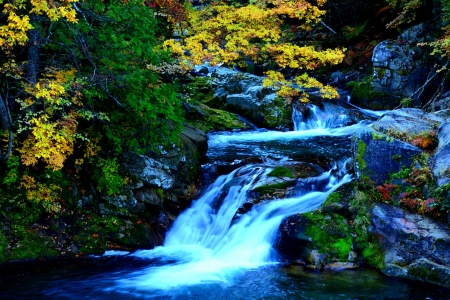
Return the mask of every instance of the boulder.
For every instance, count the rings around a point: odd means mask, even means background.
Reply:
[[[424,84],[430,78],[436,73],[429,55],[423,47],[418,47],[417,43],[425,40],[426,34],[426,26],[422,23],[407,30],[395,40],[386,40],[379,43],[374,49],[372,59],[374,70],[373,80],[372,85],[375,91],[379,91],[388,95],[385,99],[381,106],[385,109],[391,109],[398,106],[402,98],[414,98],[411,104],[416,107],[420,107],[428,101],[432,93],[437,86],[440,76],[434,76],[432,81],[427,84],[422,92],[416,93]],[[373,104],[376,106],[380,104]]]
[[[424,281],[450,287],[450,231],[448,226],[439,223],[423,215],[413,214],[396,207],[380,204],[372,208],[372,225],[370,229],[371,233],[377,237],[379,244],[385,252],[384,260],[385,262],[385,267],[382,271],[387,275]]]
[[[290,115],[286,110],[287,108],[284,101],[277,96],[273,88],[263,86],[263,78],[250,74],[219,67],[221,68],[215,68],[211,75],[211,86],[215,92],[214,96],[214,100],[207,102],[211,107],[223,109],[242,115],[252,123],[260,127],[274,128],[287,125],[290,121]]]
[[[439,126],[437,133],[438,139],[439,141],[436,154],[430,159],[431,170],[437,181],[438,186],[445,184],[450,183],[450,118],[449,118]]]
[[[290,259],[296,259],[301,258],[304,256],[312,257],[314,255],[306,255],[305,251],[308,251],[308,245],[311,245],[312,239],[305,234],[306,227],[308,226],[310,222],[304,215],[298,214],[285,218],[280,225],[279,233],[280,232],[278,240],[276,244],[276,249],[284,256]],[[308,262],[314,261],[313,259],[309,259]]]
[[[413,163],[413,158],[423,152],[419,148],[393,138],[369,128],[362,128],[355,132],[352,138],[352,150],[355,172],[358,179],[363,179],[371,181],[376,185],[380,185],[389,179],[389,174],[398,172],[404,167],[408,167]]]
[[[420,109],[414,108],[403,108],[386,112],[378,121],[373,124],[372,128],[386,134],[406,134],[410,136],[428,132],[435,131],[443,120],[442,117],[432,113],[428,113]]]

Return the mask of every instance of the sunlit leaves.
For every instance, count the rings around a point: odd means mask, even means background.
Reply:
[[[56,21],[62,18],[72,23],[76,23],[77,21],[75,9],[73,7],[73,2],[78,2],[78,0],[57,1],[37,0],[33,0],[29,1],[25,0],[16,0],[5,4],[2,13],[6,15],[7,17],[6,23],[3,23],[0,27],[0,48],[7,49],[17,45],[24,46],[28,40],[27,32],[34,27],[33,26],[30,21],[30,14],[40,15],[44,15],[49,18],[50,21]]]
[[[320,8],[325,4],[325,0],[317,1],[315,6],[308,1],[298,0],[272,0],[268,1],[256,0],[247,5],[236,6],[228,5],[220,2],[203,8],[200,10],[188,9],[187,20],[190,26],[185,32],[181,25],[179,29],[179,39],[166,41],[165,46],[171,49],[172,53],[178,56],[183,68],[188,69],[196,65],[207,62],[213,65],[221,64],[230,65],[240,65],[248,59],[261,64],[273,63],[280,68],[309,71],[328,64],[332,65],[340,63],[344,57],[343,53],[345,49],[325,50],[318,49],[314,46],[302,46],[286,43],[285,38],[286,32],[282,30],[282,24],[288,19],[294,19],[298,30],[310,30],[326,12]],[[301,87],[316,87],[324,97],[330,98],[339,97],[333,88],[324,86],[314,78],[304,79],[305,73],[300,80],[287,80],[280,72],[270,71],[264,85],[270,85],[276,87],[280,96],[285,97],[299,96]]]

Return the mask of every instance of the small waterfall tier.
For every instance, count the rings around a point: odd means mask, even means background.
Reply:
[[[354,123],[348,114],[346,109],[334,104],[327,103],[323,103],[323,108],[319,108],[317,105],[311,104],[307,104],[301,107],[294,105],[293,108],[292,118],[295,131],[302,131],[316,129],[323,129],[338,128],[346,126],[352,123]]]
[[[179,216],[167,236],[164,245],[151,250],[138,251],[133,255],[140,258],[161,260],[169,262],[162,266],[154,266],[133,274],[117,282],[121,288],[151,289],[166,290],[181,286],[198,284],[205,282],[228,282],[237,271],[277,263],[278,255],[273,246],[281,223],[284,218],[293,214],[307,212],[320,206],[326,199],[329,194],[342,184],[351,180],[349,175],[334,168],[318,176],[303,180],[301,184],[302,188],[289,198],[268,201],[254,205],[251,210],[237,219],[233,219],[239,207],[245,203],[249,191],[272,171],[274,167],[263,165],[249,165],[240,168],[227,175],[220,176],[199,199],[193,202],[192,206]]]

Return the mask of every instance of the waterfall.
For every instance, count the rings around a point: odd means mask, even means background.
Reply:
[[[324,107],[323,110],[317,106],[313,104],[307,104],[306,107],[305,114],[300,111],[294,105],[293,108],[292,118],[294,125],[294,131],[303,131],[317,129],[324,129],[337,128],[342,127],[351,122],[350,117],[345,113],[345,109],[338,106],[327,103],[323,103]]]
[[[335,168],[316,177],[301,182],[309,187],[290,198],[269,201],[253,205],[252,210],[233,222],[231,222],[238,208],[246,201],[247,191],[251,190],[257,181],[266,176],[274,168],[262,165],[248,165],[240,168],[225,176],[220,176],[191,207],[179,216],[167,236],[164,246],[136,252],[133,256],[143,259],[153,259],[164,261],[163,266],[153,266],[132,274],[118,281],[118,288],[126,290],[130,288],[141,290],[166,290],[177,287],[210,282],[230,283],[235,273],[247,269],[277,263],[278,256],[273,246],[282,219],[293,214],[307,212],[320,206],[326,199],[329,194],[342,184],[351,180],[350,176],[344,172],[337,172]]]

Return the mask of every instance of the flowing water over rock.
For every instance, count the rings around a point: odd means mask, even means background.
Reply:
[[[142,250],[126,256],[114,258],[96,268],[76,269],[72,272],[35,276],[26,282],[3,285],[0,298],[5,298],[106,299],[362,299],[422,299],[431,294],[422,292],[419,285],[411,286],[403,282],[390,280],[371,270],[360,270],[348,272],[324,273],[307,272],[296,266],[285,267],[273,246],[280,224],[285,217],[312,210],[320,206],[331,192],[351,179],[345,167],[350,155],[350,136],[355,130],[368,125],[364,122],[344,127],[344,120],[312,106],[313,118],[306,120],[294,113],[297,131],[283,132],[260,130],[236,133],[217,133],[209,135],[209,148],[208,156],[211,164],[257,156],[260,162],[242,166],[226,175],[219,176],[187,210],[180,215],[167,235],[164,245],[151,250]],[[236,212],[248,200],[248,192],[261,182],[265,182],[270,173],[278,165],[288,164],[294,162],[306,162],[320,165],[316,170],[323,170],[322,174],[304,179],[298,179],[286,198],[266,200],[256,204],[247,212],[236,217]]]

